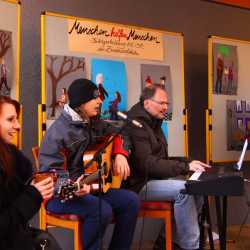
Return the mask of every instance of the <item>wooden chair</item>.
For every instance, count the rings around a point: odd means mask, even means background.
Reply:
[[[45,207],[43,203],[40,210],[40,228],[45,230],[51,226],[55,226],[74,230],[74,250],[83,249],[81,242],[80,231],[81,226],[79,218],[75,215],[69,214],[61,215],[48,212]],[[164,220],[165,226],[166,250],[172,250],[172,233],[171,226],[172,206],[171,202],[154,201],[148,202],[150,201],[143,201],[141,205],[140,212],[139,216],[144,217],[156,218],[160,218]],[[37,169],[39,169],[38,157],[39,149],[38,147],[32,147],[32,151]],[[63,154],[65,158],[64,167],[66,167],[66,158],[65,154]]]
[[[164,220],[165,226],[165,234],[166,246],[166,250],[172,250],[172,227],[171,229],[172,211],[173,207],[172,202],[154,201],[142,201],[140,212],[139,216],[153,218],[160,218]]]
[[[65,228],[73,230],[74,234],[74,250],[83,250],[83,247],[81,239],[81,222],[78,216],[71,214],[56,214],[49,212],[45,209],[45,204],[42,204],[39,214],[40,220],[40,228],[44,230],[45,230],[49,227],[53,226]],[[39,169],[38,157],[39,149],[37,146],[32,148],[32,150],[33,156],[35,160],[36,168]],[[65,163],[63,164],[66,164],[66,160]]]

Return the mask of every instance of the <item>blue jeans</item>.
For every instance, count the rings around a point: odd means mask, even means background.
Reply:
[[[90,194],[67,201],[65,203],[61,203],[59,199],[53,199],[48,202],[47,207],[48,211],[59,214],[68,213],[75,214],[84,220],[82,231],[82,237],[84,248],[86,250],[98,250],[100,245],[99,231],[103,237],[107,225],[112,221],[113,215],[115,218],[115,226],[111,242],[109,248],[111,250],[128,250],[132,242],[135,227],[139,209],[140,208],[138,196],[133,192],[122,189],[110,189],[108,192],[102,195],[101,226],[99,222],[99,202],[98,197]]]
[[[174,215],[176,231],[176,235],[175,235],[177,242],[181,248],[188,249],[199,249],[199,239],[200,233],[198,221],[198,213],[202,207],[202,201],[201,197],[196,197],[188,195],[181,194],[179,190],[185,189],[185,181],[181,180],[167,179],[169,180],[154,180],[148,181],[147,185],[144,186],[140,192],[140,196],[143,200],[156,201],[174,201]]]

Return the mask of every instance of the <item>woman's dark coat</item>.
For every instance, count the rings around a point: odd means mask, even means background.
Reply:
[[[30,178],[32,174],[32,166],[29,160],[18,150],[13,146],[9,146],[13,156],[13,177],[8,181],[1,165],[0,166],[0,250],[18,250],[22,249],[29,250],[33,249],[31,243],[31,237],[29,232],[27,229],[27,223],[38,211],[42,201],[42,197],[39,191],[34,187],[30,185],[24,185]]]

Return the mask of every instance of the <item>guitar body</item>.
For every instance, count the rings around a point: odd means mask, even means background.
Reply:
[[[105,151],[102,155],[102,166],[106,165],[106,170],[104,174],[102,176],[102,188],[104,193],[108,191],[111,188],[120,188],[121,184],[121,180],[122,181],[120,176],[115,176],[113,172],[112,161],[111,155],[112,155],[113,142],[111,142],[107,147]],[[101,148],[102,148],[105,143],[113,138],[112,136],[106,136],[108,137],[103,137],[98,143],[93,146],[90,146],[87,151],[83,154],[83,160],[85,166],[93,157],[96,152],[97,151]],[[95,161],[92,165],[85,169],[85,174],[90,174],[90,175],[98,170],[98,167],[96,162]]]

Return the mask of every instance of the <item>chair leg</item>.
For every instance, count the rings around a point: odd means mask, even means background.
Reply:
[[[81,237],[81,230],[80,225],[79,225],[75,227],[74,230],[74,250],[84,250],[83,247]]]
[[[166,216],[165,221],[165,234],[166,246],[166,250],[172,250],[172,234],[171,219],[171,213],[170,211],[168,216]]]
[[[40,229],[45,230],[46,230],[47,226],[46,219],[46,212],[45,214],[42,208],[39,210],[39,219]]]

